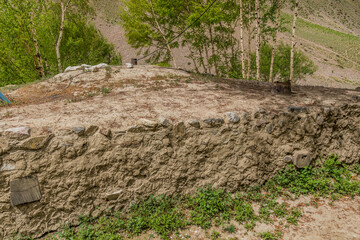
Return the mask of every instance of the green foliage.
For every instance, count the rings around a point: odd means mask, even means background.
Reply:
[[[133,205],[130,212],[129,218],[126,224],[126,229],[129,233],[134,234],[139,234],[145,230],[152,229],[159,235],[164,239],[168,239],[170,233],[175,232],[179,229],[184,228],[187,224],[185,217],[181,210],[176,206],[176,201],[168,197],[161,196],[159,197],[152,197],[152,195],[149,199],[145,200]]]
[[[260,233],[259,236],[260,237],[264,240],[277,240],[282,238],[282,233],[280,231],[276,231],[275,233],[268,232]]]
[[[53,75],[58,73],[57,60],[55,50],[55,46],[58,38],[61,19],[61,14],[60,1],[43,1],[31,0],[27,1],[15,0],[0,0],[0,86],[11,84],[19,84],[33,81],[44,77]],[[85,63],[90,64],[97,64],[101,62],[112,64],[117,64],[121,63],[121,59],[120,55],[116,53],[114,47],[108,43],[96,28],[88,22],[94,11],[90,8],[87,0],[71,0],[66,17],[63,40],[60,48],[62,65],[66,67],[72,65],[77,65]]]
[[[221,213],[229,214],[230,209],[232,204],[230,195],[226,193],[222,190],[216,190],[210,187],[204,189],[200,189],[195,197],[190,197],[187,202],[188,206],[192,211],[191,212],[192,220],[195,225],[198,225],[205,229],[209,228],[211,225],[211,220],[216,217],[220,217]]]
[[[327,196],[333,194],[350,195],[352,196],[360,193],[360,182],[352,177],[352,173],[348,166],[339,162],[337,156],[333,155],[323,163],[325,164],[319,168],[315,168],[311,166],[304,169],[298,170],[293,166],[281,171],[279,175],[276,176],[274,180],[278,185],[288,189],[292,193],[297,195],[304,194],[315,194],[323,196]]]
[[[227,232],[230,233],[235,233],[236,231],[236,227],[232,224],[227,226],[223,229]]]
[[[245,78],[242,74],[240,40],[235,35],[235,29],[238,28],[240,7],[239,2],[235,0],[223,1],[217,1],[199,21],[195,22],[214,0],[201,1],[197,0],[188,1],[146,0],[122,0],[121,15],[121,24],[125,30],[128,43],[133,47],[139,49],[139,54],[147,54],[156,47],[164,47],[149,58],[148,62],[155,64],[168,65],[172,58],[171,53],[172,49],[180,47],[186,48],[190,53],[186,56],[196,72],[214,73],[222,77]],[[261,0],[261,32],[264,42],[273,36],[276,30],[284,31],[282,17],[278,28],[274,27],[277,1],[267,1]],[[244,30],[253,34],[254,8],[255,1],[243,0],[243,14]],[[295,66],[300,70],[295,72],[298,79],[305,74],[312,74],[314,70],[313,64],[302,53],[296,52]],[[288,78],[290,62],[290,50],[278,48],[282,54],[277,59],[277,70],[282,79]],[[264,47],[261,61],[263,66],[262,73],[263,79],[267,80],[269,75],[265,71],[269,72],[270,64],[270,59]],[[193,25],[182,36],[166,46],[178,33],[185,29],[189,24]],[[281,1],[280,7],[284,7],[284,1]]]
[[[290,58],[291,46],[282,43],[277,46],[276,51],[273,74],[278,80],[283,82],[289,80],[290,76]],[[294,81],[299,80],[308,75],[314,74],[317,69],[313,61],[310,60],[305,54],[300,51],[295,50],[294,59]],[[261,65],[260,69],[261,77],[264,81],[268,81],[269,79],[271,58],[272,54],[272,46],[266,43],[261,46],[260,52],[261,58]],[[256,66],[255,53],[252,53],[251,58],[251,68],[254,73],[256,70]]]
[[[290,213],[286,218],[287,222],[292,224],[297,225],[298,221],[298,220],[302,215],[302,213],[300,209],[296,208],[292,209],[291,209]]]
[[[316,24],[310,22],[300,18],[299,17],[296,31],[298,36],[305,39],[325,47],[332,50],[338,54],[342,56],[343,60],[348,61],[352,64],[351,62],[353,61],[360,65],[360,55],[357,53],[360,52],[360,37],[353,35],[334,30],[333,29]],[[291,29],[291,24],[293,16],[282,12],[282,15],[286,21],[284,25],[289,32]],[[344,5],[343,1],[341,4]]]

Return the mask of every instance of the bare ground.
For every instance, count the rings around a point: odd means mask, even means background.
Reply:
[[[95,125],[122,130],[137,123],[143,118],[154,120],[162,116],[174,121],[182,121],[194,118],[203,119],[211,117],[224,117],[226,112],[253,112],[260,109],[264,109],[271,112],[280,111],[287,111],[288,106],[329,107],[337,105],[359,102],[360,92],[355,90],[318,87],[294,86],[294,93],[290,96],[272,95],[270,84],[251,81],[244,81],[232,79],[221,79],[207,76],[190,74],[184,71],[151,66],[138,66],[133,69],[127,69],[123,67],[113,67],[108,72],[104,69],[94,73],[82,73],[82,71],[76,71],[60,74],[46,81],[24,86],[16,90],[6,89],[1,91],[15,104],[0,109],[0,129],[18,126],[27,126],[36,131],[70,127]]]

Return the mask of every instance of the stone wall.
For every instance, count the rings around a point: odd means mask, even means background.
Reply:
[[[97,215],[103,210],[111,208],[117,209],[128,205],[139,197],[145,197],[151,194],[191,193],[199,187],[213,185],[231,192],[237,191],[243,186],[263,183],[289,164],[294,163],[299,167],[317,163],[315,160],[333,153],[338,154],[343,162],[352,164],[360,162],[360,105],[345,105],[339,108],[312,108],[290,107],[287,112],[267,112],[261,109],[254,113],[228,113],[225,119],[190,120],[185,122],[173,123],[164,118],[156,122],[142,119],[140,124],[125,131],[113,131],[92,126],[87,128],[77,127],[70,129],[51,131],[42,136],[31,136],[29,128],[23,127],[0,131],[0,239],[9,236],[13,233],[20,233],[37,237],[49,231],[57,230],[64,223],[76,224],[78,215],[87,214]],[[27,191],[27,195],[21,196],[21,191]],[[40,191],[41,198],[33,191]]]

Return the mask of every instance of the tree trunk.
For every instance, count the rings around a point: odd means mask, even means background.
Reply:
[[[257,67],[256,76],[256,80],[259,81],[260,81],[260,32],[261,34],[260,27],[260,0],[256,0],[256,11],[255,9],[256,17],[256,54],[256,69]]]
[[[30,23],[31,21],[30,31],[32,36],[32,40],[34,45],[37,61],[37,70],[39,74],[40,77],[44,77],[45,75],[44,68],[42,60],[42,58],[38,44],[38,42],[36,36],[36,31],[35,26],[33,22],[33,12],[31,12],[30,15]]]
[[[290,65],[290,78],[289,80],[291,84],[294,82],[294,54],[296,43],[296,38],[295,40],[296,32],[296,25],[298,14],[298,12],[299,0],[297,0],[295,1],[294,18],[292,32],[292,43],[291,48]]]
[[[243,31],[244,29],[243,12],[243,0],[240,0],[240,36],[241,54],[242,72],[242,77],[244,80],[245,76],[245,60],[244,43]]]
[[[251,66],[251,38],[252,34],[251,27],[251,14],[252,12],[251,1],[249,0],[248,13],[249,22],[248,29],[248,50],[247,57],[248,61],[247,78],[245,79],[250,80]]]
[[[215,71],[216,75],[219,75],[217,63],[216,56],[215,56],[216,54],[215,49],[215,45],[213,37],[212,27],[210,24],[209,26],[210,39],[212,50],[212,57],[214,57],[214,63]]]
[[[158,30],[161,34],[163,39],[164,39],[166,45],[171,57],[173,61],[174,67],[177,68],[177,64],[172,51],[170,45],[168,44],[168,40],[166,39],[164,31],[162,30],[159,23],[158,22],[153,6],[152,1],[150,0],[151,7],[152,9],[152,13]]]
[[[61,60],[60,48],[63,36],[63,32],[65,23],[65,16],[66,18],[67,5],[69,4],[64,5],[64,4],[61,0],[60,5],[61,3],[61,22],[59,30],[59,35],[56,44],[55,48],[56,52],[57,59],[58,65],[58,70],[60,73],[64,71],[63,70]]]
[[[212,68],[210,64],[209,63],[209,50],[207,45],[207,41],[204,45],[206,58],[207,63],[208,67],[208,70],[205,68],[206,73],[210,73],[211,75],[212,71],[211,68]]]
[[[279,29],[279,23],[280,5],[280,0],[276,0],[276,5],[277,3],[276,10],[275,29],[276,27],[275,32],[273,41],[274,41],[272,48],[272,52],[271,61],[270,69],[269,82],[273,82],[273,73],[275,57],[275,51],[277,43],[277,37]]]

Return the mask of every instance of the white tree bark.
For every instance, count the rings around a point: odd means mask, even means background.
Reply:
[[[279,23],[280,5],[280,0],[276,0],[276,4],[277,4],[276,8],[276,12],[275,27],[276,28],[273,41],[272,51],[271,62],[270,69],[269,82],[273,82],[273,73],[274,67],[275,55],[275,51],[277,43],[277,37],[279,29]]]
[[[251,24],[252,26],[251,22],[252,6],[252,1],[249,0],[248,11],[248,17],[249,21],[248,26],[248,49],[247,56],[248,64],[247,75],[246,79],[249,80],[250,80],[251,66],[251,39],[252,35]]]
[[[256,76],[256,80],[259,81],[260,81],[260,33],[261,35],[260,26],[260,0],[256,0],[255,4],[256,4],[255,8],[257,9],[255,10],[256,16],[256,53],[256,69],[257,67]]]
[[[294,55],[296,43],[296,38],[295,40],[296,34],[296,26],[298,14],[299,0],[295,0],[294,18],[293,22],[292,35],[291,55],[290,58],[290,78],[289,80],[291,84],[294,82]]]
[[[244,38],[243,33],[244,29],[243,12],[243,0],[240,0],[240,37],[241,53],[242,71],[242,78],[245,78],[245,59],[244,42]]]
[[[65,23],[66,14],[68,5],[70,4],[71,0],[69,0],[65,5],[63,1],[60,2],[61,8],[61,22],[59,30],[59,35],[56,44],[55,48],[56,52],[57,59],[58,65],[58,70],[60,73],[63,72],[62,64],[61,61],[61,57],[60,48],[63,36],[63,32]]]

